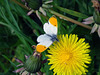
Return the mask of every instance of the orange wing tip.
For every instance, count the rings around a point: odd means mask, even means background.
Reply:
[[[37,45],[36,48],[37,51],[41,53],[42,52],[46,50],[48,48],[46,46],[42,45]]]
[[[53,26],[57,27],[58,23],[57,25],[57,18],[54,16],[52,16],[49,20],[49,21]]]

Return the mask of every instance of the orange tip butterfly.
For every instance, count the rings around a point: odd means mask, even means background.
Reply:
[[[57,18],[54,16],[52,16],[48,21],[48,23],[45,23],[43,27],[45,34],[39,36],[37,39],[38,45],[37,43],[36,50],[41,53],[42,52],[46,50],[56,39],[57,41],[57,29],[58,25],[57,22]]]

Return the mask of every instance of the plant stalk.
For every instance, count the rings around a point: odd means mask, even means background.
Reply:
[[[26,7],[26,6],[15,0],[10,0],[12,1],[24,8],[28,10],[30,10],[30,9]]]
[[[91,30],[93,28],[89,26],[77,21],[68,17],[58,13],[50,9],[49,8],[49,12],[65,20],[76,24],[83,27]]]

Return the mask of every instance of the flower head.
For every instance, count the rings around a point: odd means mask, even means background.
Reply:
[[[21,66],[22,67],[12,72],[19,73],[22,75],[28,75],[36,73],[36,72],[39,73],[41,66],[41,61],[40,57],[41,57],[40,53],[34,52],[34,54],[30,56],[26,56],[25,54],[26,61],[24,62],[23,62],[20,60],[16,58],[14,59],[19,63],[21,63],[15,67],[17,67]],[[39,75],[39,74],[38,73],[38,75]]]
[[[50,58],[47,60],[51,61],[49,62],[49,66],[51,63],[51,67],[50,70],[52,70],[53,68],[54,75],[56,74],[59,75],[79,75],[86,74],[86,72],[89,72],[87,71],[89,70],[85,69],[89,67],[85,64],[90,64],[91,60],[91,58],[88,53],[91,51],[88,49],[90,47],[89,44],[84,42],[85,39],[83,38],[82,37],[79,41],[77,35],[73,34],[72,36],[72,34],[68,36],[68,35],[67,33],[64,37],[64,35],[58,36],[58,39],[59,41],[54,42],[52,46],[48,47],[51,49],[47,51],[49,52],[48,53],[50,54],[46,55]]]
[[[33,14],[31,13],[35,12],[38,18],[41,19],[39,15],[39,10],[45,17],[46,15],[46,14],[45,10],[49,8],[52,8],[54,6],[49,4],[53,2],[53,0],[45,1],[45,2],[42,0],[22,0],[22,2],[25,2],[25,6],[30,10],[27,14],[28,15]],[[45,9],[44,10],[44,8],[45,8]]]
[[[96,0],[91,0],[93,4],[94,9],[95,9],[93,14],[94,15],[83,20],[85,21],[81,23],[87,24],[91,24],[94,23],[94,24],[90,33],[94,33],[97,29],[97,31],[100,38],[100,1]]]

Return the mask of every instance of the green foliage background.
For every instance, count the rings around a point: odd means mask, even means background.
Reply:
[[[15,57],[13,56],[15,56],[20,59],[20,60],[25,61],[24,55],[31,55],[33,52],[32,45],[36,45],[37,43],[36,39],[37,39],[38,36],[44,33],[43,28],[43,24],[47,22],[49,17],[51,17],[53,14],[48,11],[50,10],[46,10],[47,14],[47,16],[43,16],[40,12],[41,21],[40,18],[39,20],[35,13],[33,13],[29,16],[27,16],[27,12],[29,11],[20,6],[12,0],[0,0],[0,75],[15,75],[15,73],[11,72],[17,69],[16,65],[19,64],[16,62],[11,60]],[[87,43],[88,41],[91,47],[91,51],[90,54],[92,58],[92,62],[89,66],[87,75],[100,75],[100,39],[97,34],[96,32],[92,34],[90,34],[90,30],[82,27],[70,22],[64,20],[57,17],[58,23],[58,34],[76,34],[80,37],[78,38],[85,38]],[[82,22],[82,19],[84,19],[88,17],[93,15],[93,12],[94,10],[92,6],[91,0],[54,0],[52,4],[54,7],[50,9],[51,10],[52,9],[52,10],[65,16],[67,16],[76,20]],[[49,71],[49,67],[46,62],[45,64],[42,65],[41,71],[46,73],[46,75],[51,75],[54,73],[51,71]],[[42,60],[46,59],[46,55],[47,51],[46,51],[42,53]],[[20,0],[16,0],[19,2],[23,4]],[[43,1],[47,1],[49,0],[45,0]],[[89,25],[92,26],[92,25],[93,24]]]

